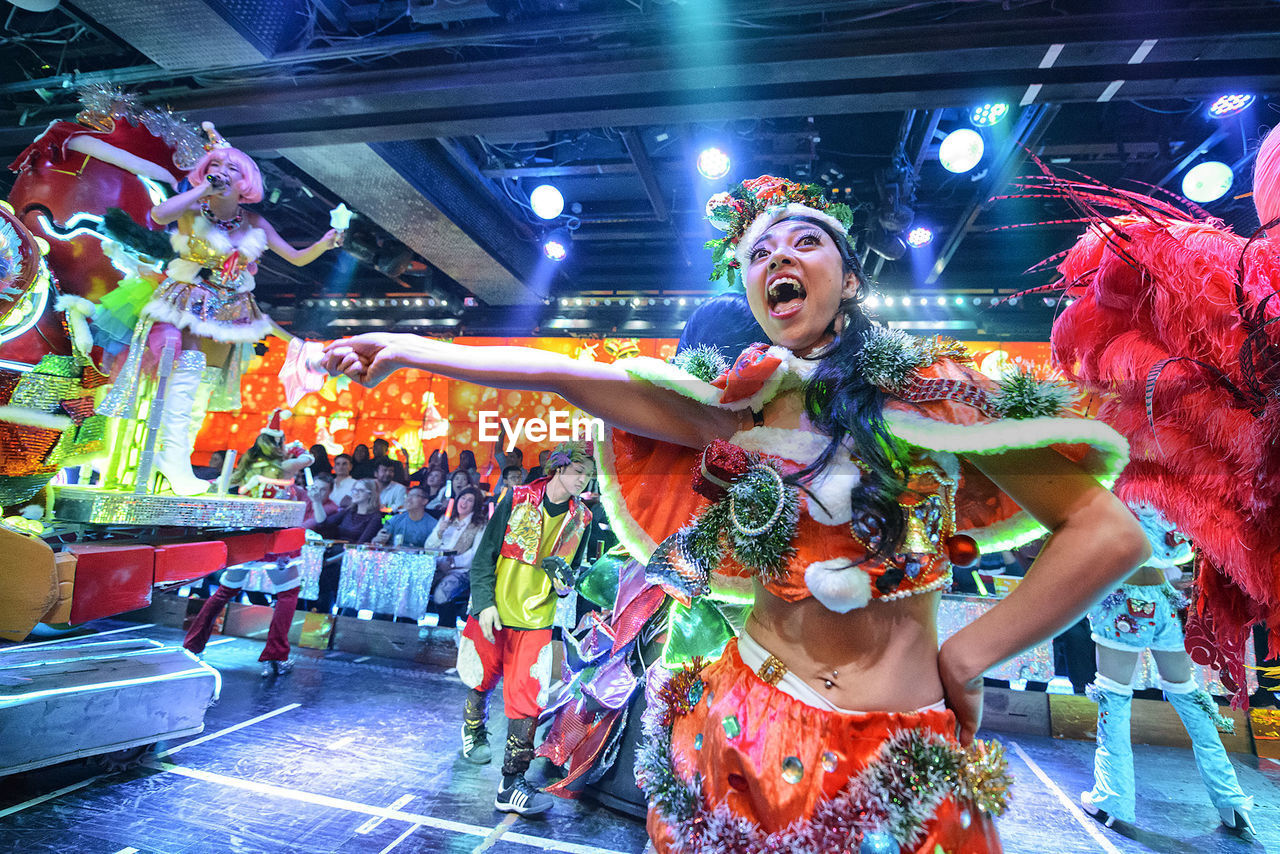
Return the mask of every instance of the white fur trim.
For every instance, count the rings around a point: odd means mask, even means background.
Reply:
[[[7,405],[0,405],[0,421],[31,427],[58,430],[65,430],[73,426],[73,420],[66,416],[47,413],[21,406]]]
[[[196,281],[202,268],[200,264],[180,257],[170,261],[165,270],[166,276],[176,281],[187,283],[192,283]]]
[[[805,571],[805,583],[815,598],[828,609],[838,613],[845,613],[866,606],[872,597],[871,580],[868,573],[852,564],[849,559],[834,559],[810,564]]]
[[[831,464],[806,486],[817,500],[805,495],[805,506],[811,518],[821,524],[831,526],[847,525],[852,520],[852,491],[860,482],[861,472],[853,460],[841,454],[837,462]]]
[[[844,225],[830,215],[803,204],[792,202],[784,206],[771,207],[756,217],[744,232],[735,247],[735,257],[743,271],[749,264],[750,249],[770,226],[781,220],[797,216],[809,216],[831,226],[837,233],[848,235]]]
[[[810,431],[795,429],[767,427],[761,426],[738,432],[731,437],[729,441],[745,450],[768,454],[807,465],[818,457],[829,441],[825,437]]]
[[[1131,684],[1123,684],[1099,673],[1095,674],[1094,684],[1098,689],[1105,690],[1118,695],[1131,697],[1133,693],[1133,689]]]
[[[155,321],[168,323],[180,329],[187,329],[196,335],[227,343],[254,343],[270,333],[272,326],[271,321],[265,317],[247,324],[232,324],[194,319],[191,315],[160,299],[152,299],[143,310],[144,315]]]
[[[708,405],[717,405],[722,393],[720,389],[667,362],[649,357],[635,357],[617,361],[617,365],[633,378],[642,380],[656,386],[677,392],[683,396]]]
[[[483,664],[472,640],[464,635],[460,634],[458,640],[458,653],[456,667],[459,678],[468,688],[478,688],[484,678]]]
[[[1194,678],[1183,682],[1171,682],[1161,678],[1160,683],[1163,690],[1166,694],[1181,695],[1191,694],[1197,691],[1199,687]]]
[[[1082,466],[1107,486],[1113,483],[1128,460],[1128,443],[1117,431],[1102,422],[1090,419],[1045,417],[1026,419],[1006,419],[969,425],[956,425],[915,414],[897,411],[885,411],[884,416],[885,424],[896,437],[925,450],[995,454],[1006,450],[1044,447],[1053,444],[1086,444],[1092,449],[1081,462]]]

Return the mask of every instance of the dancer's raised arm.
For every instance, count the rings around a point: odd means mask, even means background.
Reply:
[[[690,447],[702,448],[716,438],[726,438],[751,423],[749,414],[715,409],[676,393],[633,378],[618,365],[581,361],[533,348],[513,346],[470,347],[407,334],[373,333],[332,342],[326,349],[326,366],[331,374],[344,374],[365,385],[374,386],[399,368],[414,368],[489,387],[553,392],[609,424],[637,434]]]

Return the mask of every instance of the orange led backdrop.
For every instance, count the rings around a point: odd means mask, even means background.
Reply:
[[[417,371],[400,371],[373,390],[333,379],[319,392],[307,395],[292,410],[293,416],[283,423],[286,439],[327,446],[331,456],[377,438],[388,438],[414,470],[436,449],[443,449],[454,466],[462,449],[472,450],[483,475],[492,457],[492,445],[479,441],[478,411],[489,410],[513,423],[519,418],[547,418],[552,410],[583,414],[554,394],[490,389]],[[213,451],[231,447],[242,453],[252,443],[274,409],[286,406],[278,376],[286,351],[285,342],[271,338],[265,355],[253,359],[242,380],[242,408],[240,412],[209,413],[196,441],[196,459],[203,462]],[[476,338],[455,338],[458,343],[476,346],[528,346],[584,360],[606,362],[637,355],[666,359],[674,353],[676,339]],[[974,342],[966,342],[982,371],[993,375],[1011,361],[1031,365],[1049,364],[1049,344],[1040,342]],[[538,451],[553,444],[521,442],[527,466],[533,465]]]

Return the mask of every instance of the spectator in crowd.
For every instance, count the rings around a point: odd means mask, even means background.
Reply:
[[[309,452],[313,458],[313,463],[309,468],[313,478],[317,475],[322,474],[332,474],[332,468],[326,447],[320,444],[316,444],[311,447]]]
[[[381,529],[373,540],[375,544],[422,548],[436,526],[435,521],[424,511],[427,499],[425,490],[421,487],[416,486],[408,489],[404,499],[404,510],[394,515]]]
[[[327,517],[323,522],[315,522],[307,526],[325,538],[353,544],[369,543],[380,529],[382,515],[378,503],[378,485],[373,479],[361,479],[355,484],[351,495],[352,503],[335,514]],[[316,603],[316,609],[323,613],[330,613],[335,602],[339,583],[343,548],[340,544],[327,549],[319,580],[319,598]]]
[[[407,486],[409,482],[406,467],[402,461],[390,456],[390,444],[385,438],[378,438],[372,443],[373,463],[375,467],[380,463],[384,461],[390,462],[393,466],[393,478],[396,482]]]
[[[331,498],[333,486],[333,476],[328,474],[317,474],[307,489],[307,501],[304,511],[303,525],[307,527],[312,527],[312,523],[321,524],[329,517],[337,514],[341,509]]]
[[[530,483],[545,476],[546,464],[548,458],[551,452],[546,448],[538,454],[538,465],[529,470],[524,483]]]
[[[502,477],[499,483],[494,490],[494,496],[496,500],[500,500],[508,488],[524,484],[525,470],[520,465],[509,465],[502,470]]]
[[[368,446],[364,444],[358,444],[353,451],[352,455],[353,461],[353,466],[352,475],[358,479],[364,479],[373,477],[373,467],[372,456]]]
[[[518,445],[507,452],[508,438],[506,431],[500,427],[498,437],[494,442],[493,458],[504,473],[511,466],[520,466],[522,479],[519,483],[523,483],[523,451]]]
[[[449,459],[447,453],[438,448],[433,450],[429,457],[427,467],[437,467],[441,468],[447,472],[449,471]]]
[[[477,467],[475,456],[471,450],[467,449],[460,452],[458,463],[458,470],[476,471]]]
[[[335,457],[333,461],[333,486],[330,498],[341,507],[347,507],[352,502],[351,493],[358,480],[353,475],[354,461],[351,455],[343,453]]]
[[[427,467],[421,481],[418,485],[422,487],[427,497],[427,502],[425,508],[427,514],[437,521],[443,516],[446,508],[448,491],[446,487],[448,480],[448,473],[441,467]]]
[[[460,468],[454,471],[450,477],[448,499],[452,499],[459,495],[465,490],[473,486],[470,479],[470,475],[468,471]]]
[[[374,467],[374,479],[377,485],[380,507],[393,512],[403,509],[406,492],[406,487],[394,480],[394,466],[391,460],[383,460]]]
[[[442,518],[426,542],[426,548],[440,548],[443,552],[436,560],[436,570],[431,597],[432,607],[439,615],[439,626],[451,629],[456,628],[458,617],[466,615],[470,589],[470,566],[479,544],[487,519],[483,497],[478,490],[469,489],[462,492],[455,501],[450,516]]]
[[[225,451],[219,450],[213,452],[210,457],[208,465],[201,467],[193,467],[193,470],[198,478],[206,480],[214,480],[220,477],[223,464],[225,460]]]

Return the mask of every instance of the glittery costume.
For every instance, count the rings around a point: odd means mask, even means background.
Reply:
[[[203,338],[239,345],[217,378],[209,407],[214,410],[239,409],[239,382],[242,364],[250,357],[250,346],[271,331],[270,319],[260,311],[253,297],[255,264],[267,248],[266,233],[260,228],[244,225],[229,234],[197,213],[190,220],[189,233],[180,230],[169,237],[177,256],[166,268],[166,277],[144,307],[134,329],[127,360],[99,411],[110,416],[131,417],[136,407],[137,383],[149,334],[153,323],[167,323]]]
[[[1124,439],[1101,423],[1067,416],[1061,385],[1018,374],[998,384],[966,367],[963,347],[941,339],[922,340],[876,328],[869,333],[863,353],[892,356],[868,359],[863,372],[890,396],[883,415],[890,432],[910,447],[909,490],[900,498],[908,523],[903,553],[887,561],[864,560],[874,531],[850,501],[850,489],[861,471],[855,459],[840,459],[808,484],[807,496],[768,474],[792,472],[816,458],[828,440],[809,431],[756,426],[702,452],[612,430],[602,450],[600,475],[610,519],[633,555],[647,556],[648,579],[674,598],[694,606],[714,589],[737,590],[753,576],[787,602],[813,596],[830,610],[845,613],[876,599],[893,599],[940,590],[950,582],[948,551],[970,536],[986,549],[1007,548],[1043,533],[1027,514],[958,454],[1050,446],[1104,480],[1113,479],[1127,458]],[[851,713],[814,707],[776,687],[787,668],[772,656],[756,671],[744,664],[732,640],[718,661],[687,664],[668,677],[651,670],[645,745],[637,761],[637,779],[650,801],[649,830],[658,851],[857,851],[863,841],[888,836],[911,851],[979,852],[1000,850],[990,815],[999,812],[1006,780],[998,750],[965,752],[955,744],[951,712]],[[732,369],[709,383],[655,359],[620,362],[632,377],[666,387],[709,405],[757,412],[778,394],[800,390],[817,365],[776,346],[759,345],[744,352]],[[753,549],[756,539],[783,534],[782,558],[771,560]],[[899,775],[900,760],[918,766],[930,785],[919,788]],[[746,500],[763,492],[763,513]],[[698,493],[688,489],[691,470]]]

